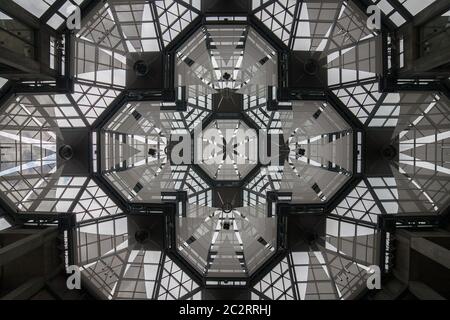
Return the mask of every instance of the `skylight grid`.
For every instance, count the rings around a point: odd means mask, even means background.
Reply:
[[[291,279],[291,267],[288,263],[287,256],[283,260],[266,275],[265,275],[263,279],[254,286],[253,291],[255,292],[252,300],[260,299],[281,300],[294,300],[293,283]]]
[[[411,15],[415,16],[416,15],[435,2],[437,0],[426,0],[422,1],[406,0],[398,0],[411,14]]]
[[[399,12],[391,3],[391,1],[387,0],[372,0],[373,3],[376,4],[381,11],[398,27],[402,26],[407,20],[408,17],[406,17]],[[395,0],[393,3],[397,2],[397,0]]]
[[[49,10],[45,12],[45,15],[54,14],[50,17],[49,17],[46,23],[51,27],[56,30],[62,27],[67,20],[68,17],[74,13],[77,7],[79,8],[86,0],[68,0],[55,2],[52,5],[53,10]],[[53,8],[56,4],[59,7]],[[47,1],[49,0],[45,0],[43,1]],[[32,12],[34,14],[33,10]],[[51,0],[50,1],[55,1]]]
[[[38,18],[39,18],[57,1],[55,0],[36,0],[32,1],[26,0],[13,0],[14,2]]]
[[[374,82],[363,85],[343,87],[333,91],[336,95],[344,104],[363,124],[367,123],[374,111],[383,100],[382,96],[386,94],[379,93],[378,83]]]
[[[165,46],[167,45],[176,38],[176,36],[190,24],[198,15],[198,14],[187,7],[183,0],[181,2],[170,0],[168,1],[156,1],[155,3],[157,10],[158,16],[158,20],[161,26],[162,38]],[[190,0],[186,5],[194,5],[196,9],[199,9],[199,1],[194,1]]]
[[[255,12],[256,17],[265,25],[282,41],[288,46],[292,35],[292,31],[296,16],[297,8],[300,2],[293,0],[287,0],[285,1],[267,1],[260,7],[260,11]],[[255,1],[253,6],[255,7]]]
[[[324,51],[326,48],[330,37],[342,6],[342,2],[311,2],[305,1],[301,3],[300,14],[297,20],[296,29],[293,41],[293,50],[319,51]]]
[[[364,221],[370,222],[376,224],[378,220],[378,216],[381,212],[366,183],[362,180],[346,197],[332,212],[334,214],[351,218]]]

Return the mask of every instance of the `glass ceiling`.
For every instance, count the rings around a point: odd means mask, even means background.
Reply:
[[[415,16],[435,2],[436,0],[415,1],[413,0],[399,0],[395,1],[381,0],[370,0],[379,7],[382,12],[398,27],[402,26],[405,22],[409,20]],[[407,10],[407,12],[403,12],[402,7]]]
[[[295,300],[335,300],[348,299],[359,292],[362,283],[367,282],[365,277],[369,266],[375,263],[375,250],[377,235],[374,229],[329,218],[326,221],[326,234],[324,238],[325,244],[310,248],[306,251],[294,251],[290,253],[279,263],[261,280],[252,288],[252,300]]]
[[[174,44],[173,40],[201,15],[201,1],[165,1],[121,0],[102,2],[74,37],[73,93],[18,94],[5,100],[0,110],[0,196],[12,211],[24,216],[72,214],[76,216],[76,236],[69,241],[74,241],[76,261],[89,283],[106,299],[201,299],[204,285],[183,270],[164,249],[148,249],[133,245],[127,208],[122,207],[92,172],[97,170],[129,204],[161,203],[166,192],[187,192],[185,213],[176,216],[177,252],[205,277],[224,276],[232,280],[250,276],[276,252],[277,220],[269,214],[269,192],[288,192],[291,203],[310,204],[328,203],[350,179],[359,179],[336,207],[327,212],[325,232],[320,243],[299,251],[291,250],[259,280],[251,285],[252,299],[346,299],[357,293],[366,277],[368,266],[378,263],[377,222],[379,214],[438,214],[448,205],[450,192],[449,176],[450,100],[438,92],[379,92],[377,60],[379,36],[366,28],[366,19],[352,2],[333,0],[318,3],[312,0],[298,1],[252,0],[252,10],[256,18],[291,50],[319,52],[321,67],[327,69],[330,90],[360,122],[362,128],[391,128],[393,141],[399,142],[399,159],[391,162],[392,176],[367,176],[354,173],[354,159],[364,158],[361,138],[328,101],[290,101],[291,110],[269,111],[269,90],[277,90],[279,53],[248,24],[205,24],[175,49],[175,87],[186,87],[186,111],[170,111],[162,101],[127,101],[93,137],[94,144],[90,147],[95,167],[84,174],[67,174],[68,165],[58,160],[58,147],[66,129],[89,129],[125,89],[127,73],[133,70],[127,59],[129,53],[160,52]],[[218,168],[205,165],[202,173],[195,164],[174,165],[167,154],[174,137],[190,134],[201,125],[248,126],[247,122],[235,119],[216,120],[214,115],[225,111],[217,108],[215,96],[226,90],[241,95],[238,114],[251,120],[251,126],[280,136],[280,147],[287,146],[287,155],[280,165],[262,166],[252,163]],[[13,1],[55,29],[62,28],[69,4],[83,4],[81,0]],[[403,25],[435,1],[372,0],[396,26]],[[228,208],[228,202],[217,200],[221,194],[208,178],[208,174],[219,180],[241,180],[239,204]],[[0,230],[11,226],[0,212]],[[0,79],[0,88],[6,84],[7,79]]]
[[[225,209],[211,208],[189,203],[186,217],[177,217],[177,248],[181,255],[195,267],[206,278],[223,277],[230,279],[238,278],[244,278],[251,275],[275,252],[276,244],[276,217],[268,217],[264,205]],[[227,203],[220,202],[225,208]]]
[[[77,260],[83,274],[92,286],[96,288],[97,294],[106,299],[149,299],[164,300],[187,299],[200,299],[199,285],[194,281],[167,255],[163,251],[155,249],[150,250],[134,245],[130,245],[129,224],[127,217],[121,215],[112,219],[85,224],[77,228],[76,239],[76,250]]]
[[[223,26],[206,25],[190,38],[177,52],[178,59],[176,72],[179,76],[178,85],[203,85],[215,90],[228,88],[236,90],[240,93],[247,93],[255,87],[277,85],[277,53],[254,29],[245,25]],[[230,79],[223,78],[224,74],[230,74]]]
[[[250,173],[251,170],[255,168],[258,162],[257,146],[258,142],[257,132],[253,129],[244,141],[240,141],[237,135],[239,131],[249,132],[250,128],[243,122],[239,120],[215,120],[205,128],[205,132],[217,133],[222,139],[218,141],[212,140],[207,135],[203,137],[203,149],[205,153],[208,152],[208,157],[202,161],[199,165],[213,180],[241,180]],[[231,137],[225,137],[227,131],[233,132]],[[212,149],[208,148],[214,146]]]
[[[131,70],[133,66],[127,66],[127,54],[137,52],[160,52],[168,44],[199,15],[200,1],[196,0],[184,1],[160,1],[150,2],[143,0],[131,1],[109,1],[104,3],[90,20],[84,25],[75,37],[75,65],[74,74],[77,79],[92,82],[110,87],[121,88],[125,87],[125,80],[126,70]]]
[[[101,139],[102,156],[101,163],[102,173],[127,201],[147,203],[161,200],[161,192],[186,191],[189,184],[188,173],[179,175],[185,170],[190,172],[193,164],[189,161],[176,166],[168,157],[167,151],[173,141],[178,142],[180,136],[192,133],[206,122],[203,133],[203,151],[208,152],[197,165],[213,180],[243,180],[259,163],[256,154],[258,148],[250,149],[250,145],[260,145],[255,130],[265,130],[285,143],[289,149],[288,163],[283,160],[275,168],[266,166],[261,169],[264,175],[281,174],[280,182],[272,185],[272,190],[292,192],[293,201],[301,203],[325,202],[333,196],[353,174],[353,130],[331,106],[324,102],[311,101],[293,102],[290,111],[267,111],[268,87],[277,83],[270,72],[277,69],[273,49],[253,30],[245,26],[212,26],[207,26],[187,40],[178,54],[179,61],[174,74],[180,85],[187,88],[188,108],[186,112],[163,111],[164,102],[130,102],[123,106],[102,130]],[[245,131],[251,129],[244,121],[228,119],[234,112],[249,117],[255,126],[245,142],[233,142],[239,130]],[[212,141],[207,135],[212,130],[222,137],[222,141]],[[205,178],[195,177],[196,183],[207,189]],[[222,114],[222,119],[205,122],[216,114]],[[266,115],[271,121],[266,121],[257,114]],[[231,137],[224,137],[226,131],[233,131]],[[223,78],[224,74],[230,74],[230,79]],[[206,41],[198,41],[201,35]],[[188,151],[193,153],[188,142]],[[254,104],[255,99],[261,103]],[[258,47],[267,48],[261,51]]]
[[[292,111],[267,111],[268,88],[277,84],[277,68],[276,53],[260,35],[246,25],[211,26],[207,25],[188,39],[177,52],[175,76],[179,86],[186,88],[188,107],[198,112],[194,118],[190,109],[185,112],[165,111],[163,102],[128,102],[112,117],[101,132],[101,171],[108,181],[127,201],[137,203],[152,203],[164,201],[165,194],[182,191],[187,192],[188,202],[186,213],[177,218],[177,250],[206,277],[226,276],[236,278],[249,276],[274,253],[276,244],[276,219],[267,215],[266,191],[290,192],[293,203],[322,203],[330,199],[353,175],[353,130],[331,106],[324,102],[308,101],[291,103]],[[191,134],[200,128],[204,134],[201,140],[205,156],[200,163],[174,164],[169,151],[173,143],[179,143],[179,136]],[[257,154],[259,142],[256,130],[265,130],[288,147],[287,163],[283,157],[278,165],[260,166]],[[243,188],[235,192],[244,202],[225,211],[223,207],[231,204],[224,200],[214,201],[216,197],[222,198],[214,183],[203,176],[202,172],[214,181],[243,181]],[[251,115],[258,113],[269,115],[271,121],[265,122]],[[234,113],[251,119],[251,129],[245,120],[232,119]],[[245,140],[237,141],[238,130],[248,132]],[[220,140],[212,140],[209,136],[211,130],[217,133]],[[261,178],[266,179],[270,184],[260,190]],[[250,106],[255,99],[261,102],[256,108]],[[245,180],[254,169],[258,169],[249,180]],[[192,153],[190,141],[185,152]],[[215,114],[221,114],[221,119],[214,119]]]

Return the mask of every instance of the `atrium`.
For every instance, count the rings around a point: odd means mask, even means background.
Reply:
[[[0,300],[441,300],[450,299],[450,0],[1,0],[0,5]],[[80,275],[80,289],[69,288],[67,277]],[[374,275],[380,277],[380,285],[375,290],[368,285]]]

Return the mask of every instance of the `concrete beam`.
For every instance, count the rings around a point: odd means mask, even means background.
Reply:
[[[435,243],[426,239],[418,237],[418,238],[415,237],[411,239],[411,248],[434,261],[439,264],[450,270],[450,250],[438,245]]]
[[[427,285],[421,282],[416,281],[412,281],[410,282],[409,283],[409,291],[420,300],[447,300]]]
[[[45,279],[43,278],[33,278],[28,281],[12,291],[1,298],[0,300],[26,300],[30,299],[33,295],[37,294],[45,285]]]
[[[31,80],[35,79],[40,80],[54,80],[57,76],[57,72],[49,67],[47,61],[50,56],[48,47],[49,47],[50,40],[46,41],[42,39],[35,48],[36,52],[37,60],[33,57],[26,57],[6,48],[2,48],[0,51],[0,64],[5,65],[0,68],[0,76],[6,78],[14,80],[30,79]]]
[[[416,15],[413,19],[413,25],[415,26],[419,26],[439,16],[440,16],[449,10],[450,10],[450,2],[448,1],[435,1],[435,2]]]
[[[40,67],[39,63],[31,58],[26,58],[28,57],[21,56],[14,52],[3,47],[0,51],[0,63],[1,63],[18,70],[9,70],[5,72],[0,71],[0,74],[4,76],[6,74],[11,73],[12,75],[23,72],[23,73],[38,74],[40,71]]]
[[[58,33],[50,27],[45,23],[43,23],[36,17],[11,0],[2,0],[0,6],[1,10],[9,16],[19,21],[25,25],[33,29],[38,30],[42,30],[51,35],[58,38]]]
[[[57,228],[48,228],[43,230],[8,245],[4,247],[0,248],[0,266],[5,265],[14,260],[41,246],[44,243],[50,239],[56,238],[58,234]]]
[[[420,73],[421,72],[427,72],[450,63],[450,50],[442,50],[419,58],[415,60],[407,72],[415,73],[416,72]],[[443,73],[448,75],[448,71]]]
[[[18,235],[29,235],[36,234],[36,229],[17,229],[11,228],[13,229],[8,229],[0,231],[0,235],[5,235],[11,234]]]

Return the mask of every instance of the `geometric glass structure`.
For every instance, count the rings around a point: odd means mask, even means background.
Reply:
[[[388,273],[392,263],[390,240],[396,228],[427,225],[447,212],[450,199],[449,169],[450,86],[448,74],[437,68],[421,75],[419,63],[408,69],[412,55],[401,34],[430,13],[444,7],[436,1],[416,1],[268,0],[231,1],[222,7],[212,0],[176,0],[36,1],[13,0],[21,14],[13,15],[10,6],[0,7],[0,23],[2,70],[0,87],[0,232],[19,225],[38,227],[55,226],[64,242],[65,266],[77,265],[87,288],[101,299],[201,299],[221,297],[222,288],[231,288],[248,299],[301,300],[352,299],[362,294],[373,265]],[[447,15],[443,10],[434,24],[420,36],[417,54],[427,56],[439,42],[424,37],[443,39],[433,29],[448,30]],[[369,3],[381,8],[384,33],[369,28],[364,10]],[[68,5],[82,5],[82,28],[67,33]],[[3,66],[5,52],[11,54],[15,67],[30,69],[11,72]]]

